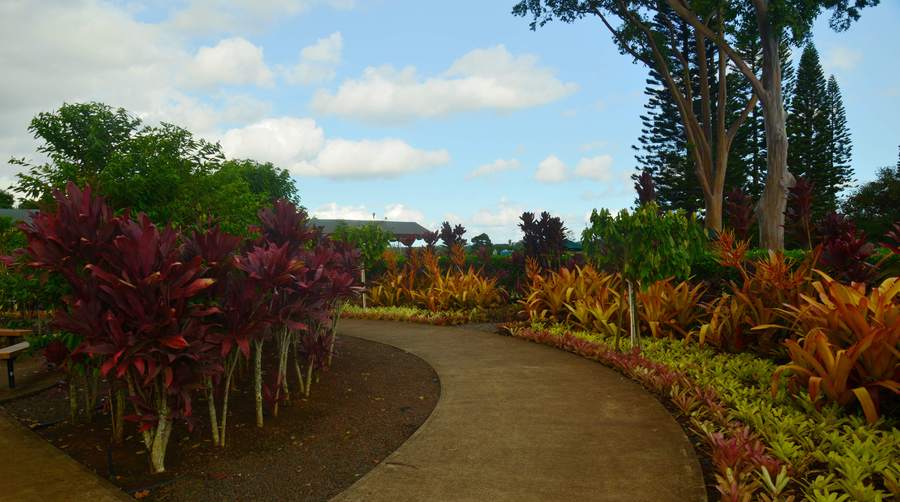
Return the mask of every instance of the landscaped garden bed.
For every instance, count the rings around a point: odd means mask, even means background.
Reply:
[[[147,456],[138,434],[129,433],[123,446],[110,445],[110,418],[97,412],[86,424],[68,421],[68,405],[65,387],[57,387],[34,396],[9,402],[3,407],[58,448],[128,492],[152,500],[327,500],[349,486],[401,445],[429,416],[439,397],[440,385],[432,368],[416,356],[388,346],[351,337],[339,337],[336,342],[334,361],[309,398],[295,399],[284,405],[278,417],[267,417],[265,429],[255,428],[252,389],[249,378],[233,392],[234,403],[228,420],[235,425],[229,432],[228,448],[217,448],[212,443],[205,403],[197,403],[192,421],[195,430],[176,429],[170,441],[166,474],[154,475],[149,472]],[[266,354],[272,363],[277,360],[274,350]]]

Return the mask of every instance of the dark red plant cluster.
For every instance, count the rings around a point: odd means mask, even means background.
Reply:
[[[444,221],[439,232],[440,239],[447,248],[450,249],[456,245],[465,246],[467,240],[462,237],[466,232],[465,227],[459,224],[452,226],[449,222]]]
[[[864,232],[857,229],[854,223],[848,218],[840,213],[830,212],[823,218],[818,227],[818,233],[821,239],[822,251],[820,262],[832,275],[836,279],[846,282],[865,282],[871,278],[874,268],[868,261],[875,249],[873,244],[868,241]]]
[[[523,233],[523,244],[525,256],[537,260],[542,268],[555,268],[561,266],[560,259],[564,252],[565,239],[567,230],[560,217],[553,217],[546,210],[540,214],[540,218],[536,218],[533,212],[524,212],[520,217],[519,227]]]
[[[814,231],[813,214],[814,184],[803,177],[798,177],[796,182],[789,192],[789,198],[786,213],[788,223],[787,228],[800,245],[808,249],[812,247],[813,231]]]
[[[735,235],[740,241],[749,240],[751,236],[751,230],[755,220],[754,203],[751,197],[745,193],[740,188],[736,188],[727,194],[725,210],[726,216],[729,225],[733,230]]]
[[[214,226],[186,235],[171,227],[158,227],[144,214],[115,216],[103,199],[70,183],[65,192],[56,191],[54,211],[43,211],[21,226],[29,245],[23,251],[31,266],[60,273],[70,285],[72,292],[56,312],[55,327],[82,337],[74,352],[95,361],[104,378],[127,389],[143,433],[159,429],[161,423],[192,416],[192,401],[199,390],[221,380],[236,357],[249,357],[251,343],[271,339],[279,328],[297,333],[306,360],[320,369],[329,360],[333,330],[319,328],[331,325],[337,303],[357,292],[356,276],[358,252],[324,238],[308,227],[305,213],[286,201],[277,201],[273,207],[260,212],[260,236],[249,243]],[[54,362],[66,355],[56,344],[51,344]]]

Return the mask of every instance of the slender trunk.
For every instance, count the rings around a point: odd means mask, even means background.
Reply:
[[[125,402],[126,398],[124,389],[119,385],[111,384],[114,388],[110,388],[110,405],[112,428],[112,439],[114,444],[120,445],[124,443],[124,422]]]
[[[633,284],[631,280],[627,280],[628,290],[629,309],[630,331],[630,340],[631,348],[640,347],[637,317],[636,295],[634,289]]]
[[[69,405],[70,421],[74,423],[78,421],[78,392],[75,380],[75,374],[70,372],[68,382],[68,393]]]
[[[363,287],[364,288],[365,288],[366,278],[365,269],[363,266],[360,270],[361,278],[361,283]],[[363,289],[362,298],[362,303],[363,309],[366,309],[366,293],[365,289]]]
[[[219,431],[219,426],[217,418],[217,413],[215,399],[215,391],[212,379],[211,377],[206,377],[208,404],[209,415],[213,444],[218,445],[220,444]]]
[[[300,359],[299,352],[297,345],[299,344],[299,337],[295,337],[293,341],[293,350],[292,350],[294,357],[294,368],[298,382],[298,392],[302,393],[306,396],[303,373],[300,363]]]
[[[279,355],[279,359],[274,390],[273,416],[278,416],[279,408],[279,403],[282,398],[281,393],[283,393],[283,399],[289,400],[289,391],[287,379],[287,367],[289,350],[291,346],[292,332],[287,326],[283,326],[278,335],[277,339]]]
[[[262,351],[264,342],[261,340],[254,342],[254,387],[256,411],[256,425],[261,428],[264,426],[263,409],[262,380],[263,375],[262,368]]]
[[[313,371],[314,365],[314,358],[311,356],[309,361],[307,363],[307,368],[306,381],[304,387],[304,394],[307,399],[310,395],[312,380]]]
[[[218,446],[225,447],[226,429],[229,403],[229,399],[231,388],[232,378],[235,368],[240,360],[239,351],[235,350],[231,356],[230,362],[226,360],[226,373],[223,391],[223,400],[221,418],[218,437],[219,441]]]
[[[759,96],[762,105],[766,136],[767,154],[767,176],[764,190],[759,202],[758,211],[760,246],[772,250],[780,250],[784,248],[784,214],[787,204],[787,192],[795,183],[794,177],[788,170],[787,162],[788,154],[788,138],[786,132],[786,115],[783,102],[781,61],[779,56],[780,40],[780,33],[772,27],[767,7],[762,3],[756,7],[757,21],[762,47],[762,86],[766,91]]]
[[[150,435],[151,439],[150,444],[147,445],[150,455],[151,468],[153,473],[161,473],[165,472],[165,457],[172,427],[172,420],[169,412],[167,396],[163,388],[157,400],[157,405],[159,418],[156,427],[152,430]]]

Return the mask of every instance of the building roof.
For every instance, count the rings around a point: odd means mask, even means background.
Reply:
[[[391,233],[397,238],[408,236],[413,236],[417,238],[423,237],[429,230],[414,222],[410,222],[379,220],[353,220],[331,219],[322,219],[314,218],[310,220],[312,225],[322,228],[323,233],[327,235],[334,233],[337,227],[343,224],[353,227],[357,227],[374,224]]]
[[[37,210],[31,209],[0,209],[0,217],[6,217],[11,219],[14,221],[23,221],[29,217],[33,214],[37,212]]]

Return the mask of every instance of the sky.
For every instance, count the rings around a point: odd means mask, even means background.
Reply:
[[[548,211],[561,217],[577,239],[592,208],[619,209],[633,205],[634,144],[640,134],[647,69],[619,53],[597,18],[569,24],[553,23],[532,32],[527,19],[510,15],[513,0],[461,0],[453,2],[390,0],[209,0],[104,2],[91,0],[1,0],[0,17],[0,157],[40,158],[26,127],[36,113],[55,110],[64,102],[97,101],[126,108],[149,123],[171,122],[222,145],[227,157],[269,161],[292,172],[303,204],[315,217],[333,218],[412,220],[434,229],[444,220],[465,225],[470,238],[484,231],[497,243],[520,238],[516,225],[522,211]],[[842,90],[853,142],[853,163],[858,181],[872,180],[878,167],[895,163],[900,138],[900,66],[893,64],[900,49],[900,1],[885,0],[844,33],[831,32],[825,15],[815,24],[814,37],[826,74],[835,74]],[[0,160],[0,186],[14,183],[16,168]]]

